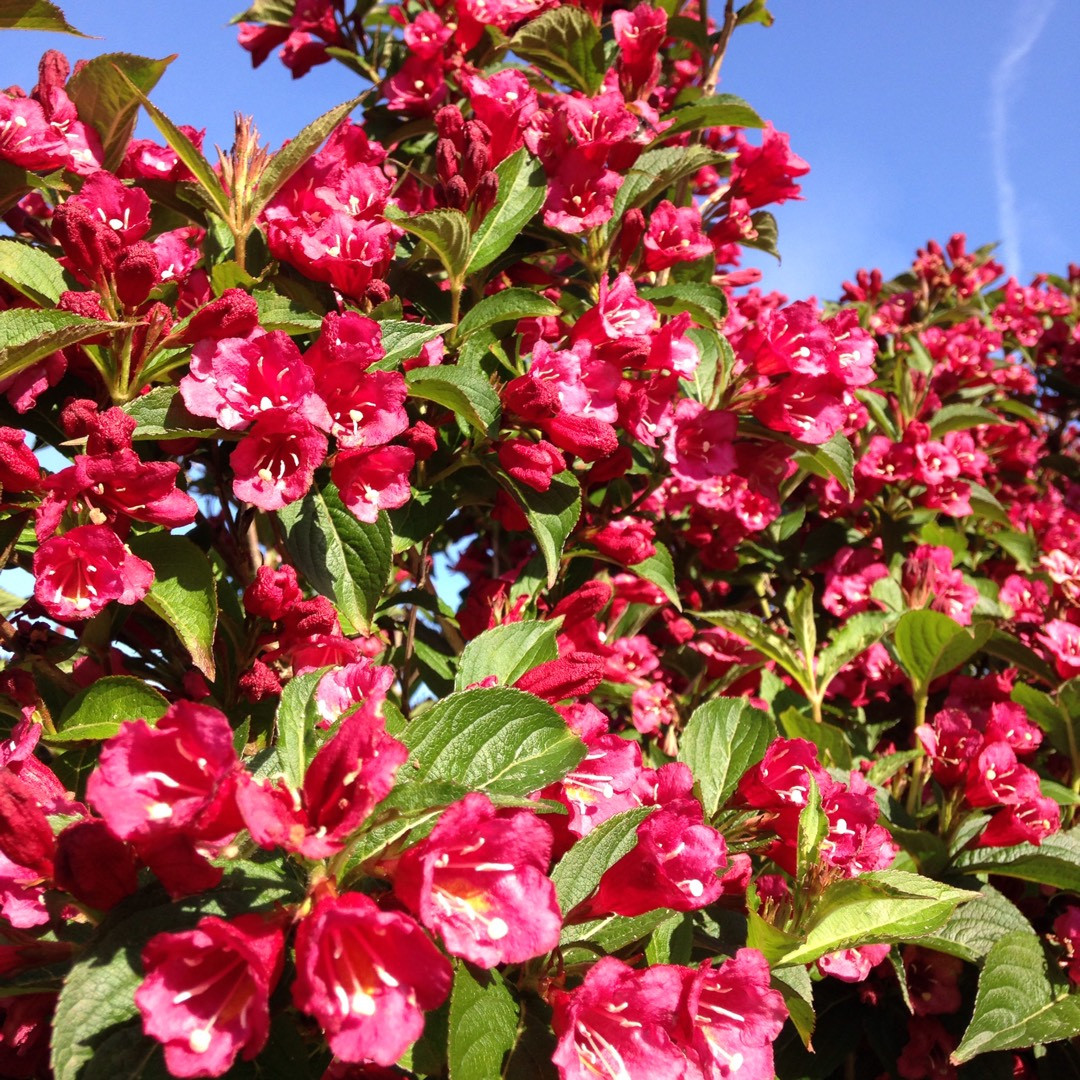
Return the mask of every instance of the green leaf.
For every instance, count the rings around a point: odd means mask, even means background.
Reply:
[[[503,1059],[513,1048],[516,1041],[518,1022],[518,1007],[502,976],[496,971],[475,972],[461,960],[456,960],[449,1016],[448,1060],[451,1080],[489,1080],[502,1074]]]
[[[197,896],[170,901],[158,885],[142,890],[112,910],[72,966],[60,994],[53,1023],[52,1066],[56,1080],[76,1080],[87,1063],[94,1057],[97,1044],[119,1025],[139,1014],[132,996],[144,978],[140,958],[145,943],[157,933],[190,929],[205,915],[228,917],[255,911],[271,911],[283,901],[298,902],[304,893],[295,883],[277,875],[269,865],[235,862],[220,887]]]
[[[395,224],[423,240],[437,256],[452,281],[461,281],[468,263],[471,236],[469,222],[461,210],[439,209],[413,216],[402,216],[393,218]]]
[[[672,316],[685,311],[701,326],[722,330],[728,314],[727,294],[717,286],[698,282],[685,282],[677,284],[640,289],[639,295],[653,304],[660,314]]]
[[[528,22],[515,34],[508,49],[518,57],[534,64],[549,77],[591,96],[599,90],[608,66],[604,58],[603,43],[599,29],[584,9],[566,6],[547,10]]]
[[[899,660],[917,690],[926,688],[938,677],[964,664],[984,646],[993,628],[989,623],[978,624],[969,631],[944,614],[930,610],[907,611],[899,620],[894,631],[894,643]]]
[[[320,330],[323,315],[311,311],[300,301],[283,295],[268,287],[254,289],[252,294],[257,303],[260,326],[267,330],[282,330],[289,334],[299,334]]]
[[[987,954],[980,977],[972,1020],[950,1060],[955,1064],[962,1064],[983,1053],[1044,1044],[1072,1037],[1080,1033],[1080,995],[1069,994],[1066,988],[1052,985],[1048,976],[1047,961],[1040,939],[1031,928],[1006,934],[996,942]]]
[[[775,725],[767,714],[750,706],[745,698],[717,698],[702,705],[695,710],[679,740],[678,759],[690,768],[699,787],[706,818],[712,818],[734,791],[742,775],[752,766],[761,760],[769,744],[776,735]]]
[[[321,492],[314,487],[304,499],[293,503],[277,513],[285,530],[287,547],[294,563],[314,590],[331,599],[350,627],[360,632],[367,632],[389,579],[392,561],[392,535],[387,514],[381,511],[375,524],[362,523],[345,508],[334,485],[328,484]]]
[[[669,909],[657,908],[641,915],[630,917],[612,915],[578,924],[564,926],[561,939],[562,960],[568,965],[595,962],[598,952],[611,954],[633,943],[643,941],[660,925],[675,914]],[[577,947],[572,943],[588,943],[592,948]]]
[[[155,579],[143,601],[148,608],[170,625],[198,668],[212,681],[215,677],[215,665],[213,649],[218,613],[215,582],[212,567],[205,554],[191,541],[183,537],[163,532],[153,532],[131,538],[129,546],[134,554],[150,562],[155,572]]]
[[[995,943],[1007,933],[1018,931],[1030,932],[1030,923],[1016,906],[990,885],[982,885],[977,897],[961,906],[936,930],[918,940],[920,946],[951,955],[974,964],[981,963]]]
[[[935,413],[929,421],[931,438],[937,439],[951,431],[962,430],[983,425],[998,425],[1006,423],[1001,416],[984,407],[968,403],[959,403],[944,406]]]
[[[322,669],[291,678],[282,692],[276,716],[278,758],[282,766],[282,771],[289,785],[295,790],[300,790],[310,761],[317,749],[315,731],[319,716],[315,698],[316,689],[326,670]]]
[[[467,313],[458,326],[458,338],[463,339],[476,332],[503,322],[515,322],[525,318],[558,315],[559,309],[551,300],[527,288],[508,288],[483,298]]]
[[[866,612],[848,618],[817,657],[816,670],[819,689],[824,690],[832,680],[845,666],[864,652],[882,637],[894,620],[894,616],[890,613]]]
[[[207,160],[191,141],[169,117],[149,101],[146,95],[123,71],[118,71],[121,77],[146,111],[166,142],[192,173],[199,188],[207,198],[211,207],[226,221],[231,218],[229,199],[223,188],[221,179],[214,171]]]
[[[780,725],[787,738],[802,738],[814,744],[823,763],[845,770],[850,769],[853,764],[851,749],[848,738],[843,730],[826,722],[818,722],[795,707],[789,707],[780,714]]]
[[[965,479],[965,483],[969,488],[969,501],[974,515],[1007,527],[1012,527],[1012,521],[998,499],[988,489],[973,481]]]
[[[499,164],[494,170],[498,178],[498,191],[495,204],[478,225],[472,238],[467,272],[472,273],[487,266],[507,250],[543,204],[546,196],[546,179],[541,163],[522,147]]]
[[[254,192],[248,211],[250,217],[253,221],[273,197],[310,158],[324,141],[334,130],[361,102],[360,96],[331,109],[306,126],[292,139],[286,142],[278,152],[269,160]]]
[[[802,660],[789,642],[767,626],[761,619],[743,611],[715,611],[699,613],[697,617],[727,630],[749,644],[764,657],[777,663],[802,685],[807,677]]]
[[[0,237],[0,279],[37,304],[47,308],[55,305],[61,293],[68,288],[64,272],[58,261],[45,251],[17,239]]]
[[[785,964],[808,963],[828,953],[869,944],[902,942],[931,932],[943,924],[959,904],[979,895],[970,891],[958,889],[918,875],[893,869],[863,874],[857,878],[834,882],[819,897],[804,927],[804,940],[781,957],[769,958]]]
[[[27,308],[11,308],[0,312],[0,380],[6,379],[24,370],[54,352],[90,338],[124,328],[123,323],[84,318],[64,311]]]
[[[692,955],[694,925],[691,913],[681,912],[667,918],[652,932],[646,951],[646,959],[649,965],[666,964],[688,965]]]
[[[544,701],[516,689],[499,687],[458,692],[443,699],[412,720],[400,737],[410,751],[408,774],[413,780],[450,780],[474,789],[512,795],[528,795],[562,778],[582,760],[586,749],[555,709]]]
[[[795,640],[801,650],[806,663],[812,663],[817,649],[817,633],[814,615],[814,596],[812,583],[806,582],[800,588],[791,588],[785,599],[785,606]]]
[[[506,475],[500,475],[499,480],[514,496],[525,513],[547,568],[547,581],[549,589],[555,584],[560,570],[562,553],[567,539],[576,526],[581,514],[581,501],[580,486],[576,478],[568,470],[553,476],[548,492],[539,492],[532,488],[518,483]]]
[[[1010,877],[1080,893],[1080,840],[1073,831],[1057,833],[1045,838],[1040,845],[1022,844],[1006,848],[977,848],[960,852],[954,861],[954,867],[962,873],[986,873]]]
[[[455,690],[460,690],[489,676],[496,675],[501,685],[510,686],[525,673],[545,662],[557,659],[558,653],[556,638],[563,622],[560,618],[546,621],[533,620],[499,625],[483,632],[469,642],[460,656],[455,682]]]
[[[703,167],[718,165],[728,160],[728,156],[697,144],[684,147],[661,147],[648,150],[641,155],[626,175],[613,201],[613,215],[605,227],[604,234],[609,237],[614,234],[628,210],[642,207],[683,178],[694,175]]]
[[[629,567],[633,573],[656,586],[675,607],[681,611],[682,607],[675,580],[674,564],[670,552],[666,546],[658,542],[655,545],[655,552],[644,560]]]
[[[149,94],[176,55],[157,60],[125,53],[107,53],[91,59],[71,76],[65,88],[78,110],[79,119],[93,128],[100,136],[104,153],[103,168],[115,172],[121,164],[135,128],[140,100],[139,94]],[[139,92],[133,93],[132,86]]]
[[[483,372],[455,365],[438,365],[429,367],[417,367],[405,374],[410,396],[432,401],[452,410],[480,432],[485,434],[497,424],[501,411],[501,401]]]
[[[835,477],[850,495],[854,493],[854,454],[850,441],[839,432],[823,444],[805,448],[795,454],[794,459],[799,466],[824,479]]]
[[[742,99],[730,94],[720,94],[704,98],[685,106],[666,116],[662,120],[673,120],[672,126],[664,128],[660,138],[666,140],[682,132],[702,130],[720,126],[728,126],[748,128],[764,128],[764,121],[749,104]]]
[[[142,718],[152,724],[164,714],[169,705],[164,696],[140,679],[124,676],[108,676],[98,680],[71,699],[57,722],[57,733],[45,736],[47,742],[58,743],[85,740],[104,740],[116,734],[123,722]]]
[[[811,774],[807,773],[808,788],[806,805],[800,812],[798,821],[796,843],[796,881],[803,885],[808,883],[810,875],[818,863],[822,841],[829,835],[829,821],[822,807],[821,793],[816,782]]]
[[[654,807],[635,807],[608,818],[571,846],[552,871],[551,878],[555,885],[560,907],[566,916],[595,891],[604,873],[613,865],[637,846],[637,829]],[[576,940],[574,927],[567,927],[563,935],[570,934],[570,940]]]
[[[386,356],[371,366],[375,369],[388,370],[398,367],[402,361],[416,357],[420,354],[422,347],[428,342],[452,329],[451,324],[428,324],[395,320],[385,320],[380,323],[381,341]]]
[[[0,0],[0,29],[15,29],[59,32],[85,38],[89,36],[71,26],[60,8],[46,0]]]
[[[739,238],[740,245],[762,251],[773,256],[779,262],[781,258],[778,246],[778,226],[774,215],[768,211],[761,210],[753,212],[750,216],[752,231],[751,235]]]
[[[204,417],[196,417],[187,410],[178,389],[174,386],[159,386],[125,404],[122,409],[137,420],[137,426],[132,436],[133,441],[170,439],[188,437],[207,438],[220,434],[211,421]]]

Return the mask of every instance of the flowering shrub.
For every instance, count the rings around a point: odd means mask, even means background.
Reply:
[[[961,237],[928,246],[897,279],[862,270],[826,308],[758,291],[741,249],[776,250],[772,206],[796,198],[807,163],[744,101],[715,89],[735,29],[771,19],[760,0],[709,18],[694,0],[625,9],[495,0],[382,8],[327,0],[259,0],[241,22],[240,42],[258,65],[276,51],[295,77],[332,58],[353,67],[367,87],[270,153],[248,119],[212,165],[196,128],[175,125],[146,98],[166,65],[119,52],[76,65],[50,50],[32,90],[0,93],[0,201],[11,235],[0,240],[0,553],[33,586],[5,599],[0,686],[0,1074],[16,1078],[200,1077],[690,1080],[957,1075],[1066,1076],[1080,1028],[1080,886],[1080,465],[1077,460],[1080,270],[1023,285]],[[67,26],[55,8],[8,6],[0,23]],[[142,107],[164,143],[131,137]],[[446,586],[451,564],[468,582],[459,601]]]

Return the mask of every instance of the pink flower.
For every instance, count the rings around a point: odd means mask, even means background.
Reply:
[[[716,968],[708,961],[696,971],[684,971],[686,989],[681,1022],[681,1040],[696,1056],[706,1080],[773,1080],[773,1046],[788,1014],[782,995],[770,987],[770,970],[764,956],[755,949],[743,948]]]
[[[202,918],[194,930],[156,935],[146,945],[141,956],[146,975],[135,995],[146,1033],[165,1045],[165,1062],[171,1074],[181,1077],[222,1076],[241,1054],[244,1061],[253,1059],[265,1045],[269,1030],[269,996],[282,973],[284,938],[282,931],[258,915],[243,915],[229,921],[211,916]]]
[[[736,417],[728,411],[706,409],[703,404],[684,398],[676,406],[673,428],[664,441],[664,457],[672,466],[672,471],[679,477],[696,482],[732,472],[736,463],[732,442],[736,434]]]
[[[306,495],[311,486],[315,471],[325,459],[328,446],[327,440],[309,420],[284,408],[262,412],[231,455],[230,463],[234,472],[233,491],[237,498],[267,511],[279,510]]]
[[[885,944],[880,944],[847,949],[831,953],[821,957],[816,963],[823,974],[831,976],[843,982],[854,983],[863,982],[868,978],[870,971],[888,955],[891,946]]]
[[[499,463],[511,477],[538,491],[544,492],[550,488],[552,476],[567,467],[561,450],[543,439],[533,442],[524,438],[514,438],[500,443],[498,447]]]
[[[258,781],[244,773],[236,796],[241,814],[254,840],[264,848],[284,847],[314,860],[342,851],[349,837],[367,817],[376,804],[391,791],[396,771],[408,756],[404,746],[386,733],[382,717],[375,711],[380,700],[372,696],[362,708],[346,717],[336,733],[321,747],[308,766],[300,793],[292,792],[284,782]]]
[[[1055,664],[1059,678],[1069,679],[1080,674],[1080,626],[1060,619],[1054,619],[1046,623],[1044,632],[1036,635],[1037,640],[1045,646]]]
[[[345,1062],[357,1062],[368,1059],[382,1065],[392,1065],[424,1029],[424,1011],[436,1008],[448,997],[453,974],[449,962],[442,956],[411,917],[402,913],[381,911],[367,895],[348,893],[322,899],[301,923],[296,936],[297,977],[291,990],[296,1008],[316,1018],[326,1034],[332,1051]]]
[[[712,245],[702,230],[700,213],[694,205],[677,208],[669,200],[662,200],[650,215],[649,225],[643,240],[645,253],[644,262],[645,268],[650,271],[657,271],[669,268],[681,262],[692,262],[712,254]]]
[[[398,508],[405,505],[411,497],[409,474],[415,462],[415,454],[409,448],[393,445],[371,449],[342,451],[338,454],[332,467],[332,477],[339,490],[341,500],[360,522],[370,523],[376,522],[380,510]]]
[[[364,373],[357,365],[338,362],[316,373],[316,388],[326,404],[330,422],[326,430],[335,437],[341,448],[382,446],[408,428],[408,418],[403,406],[407,396],[407,386],[400,372],[373,371]]]
[[[87,784],[87,799],[95,806],[114,835],[130,842],[175,896],[211,886],[221,879],[221,870],[210,866],[196,845],[220,841],[232,835],[241,826],[234,800],[239,769],[232,733],[225,715],[210,707],[180,701],[173,704],[152,728],[142,719],[124,723],[118,733],[104,743],[97,766]]]
[[[652,1080],[695,1080],[700,1074],[673,1039],[682,992],[683,970],[663,964],[639,972],[614,957],[604,957],[590,968],[582,985],[570,992],[557,991],[552,994],[553,1015],[552,1025],[559,1042],[552,1058],[562,1080],[596,1080],[601,1077]]]
[[[637,845],[604,873],[596,893],[586,904],[584,914],[593,917],[611,913],[631,917],[660,908],[688,911],[704,907],[720,897],[724,887],[717,874],[727,863],[727,850],[723,837],[714,829],[704,824],[701,804],[694,798],[678,798],[657,809],[637,827]]]
[[[404,853],[394,878],[395,891],[429,930],[437,931],[451,953],[487,969],[501,963],[519,963],[550,951],[558,945],[562,922],[554,887],[546,874],[552,851],[551,827],[527,809],[496,809],[486,795],[474,792],[444,811],[431,835]]]
[[[112,601],[129,606],[138,602],[146,595],[154,578],[153,567],[146,561],[133,555],[112,530],[102,525],[93,524],[74,527],[63,535],[47,540],[34,554],[35,597],[49,615],[59,620],[90,619]]]

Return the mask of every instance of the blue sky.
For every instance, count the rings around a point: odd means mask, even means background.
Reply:
[[[813,166],[804,183],[805,200],[779,209],[782,267],[765,258],[766,283],[793,296],[835,297],[841,282],[861,266],[879,266],[889,274],[902,269],[925,240],[965,230],[975,244],[1002,240],[1022,273],[1063,272],[1069,261],[1080,261],[1080,216],[1075,209],[1080,173],[1076,102],[1080,99],[1080,3],[1071,0],[909,0],[904,6],[852,0],[773,0],[775,26],[740,29],[724,64],[721,89],[744,97],[792,138],[793,148]],[[100,42],[38,33],[4,33],[4,84],[33,85],[37,58],[48,47],[63,48],[73,59],[115,50],[157,57],[179,54],[152,97],[175,121],[208,128],[208,143],[230,143],[233,112],[253,113],[263,134],[276,145],[327,108],[354,95],[358,79],[338,64],[325,65],[295,83],[275,58],[253,72],[227,21],[242,4],[216,1],[60,0],[70,21]]]

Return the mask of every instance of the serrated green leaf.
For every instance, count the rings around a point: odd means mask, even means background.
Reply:
[[[611,954],[633,943],[643,941],[660,925],[675,914],[669,909],[659,908],[641,915],[630,917],[612,915],[564,927],[561,941],[562,959],[566,965],[596,962],[597,952]]]
[[[510,51],[522,59],[534,64],[549,77],[591,96],[599,90],[608,66],[604,59],[603,44],[599,28],[583,8],[565,6],[546,11],[526,23],[511,39]]]
[[[510,491],[524,511],[546,565],[548,587],[553,586],[558,577],[562,553],[568,538],[576,526],[581,514],[581,501],[580,486],[576,478],[568,470],[553,476],[548,492],[539,492],[532,488],[518,483],[506,475],[499,475],[500,482]]]
[[[1047,961],[1040,939],[1032,929],[1007,933],[993,945],[986,956],[980,977],[972,1019],[960,1043],[949,1059],[955,1064],[961,1064],[983,1053],[1050,1043],[1080,1034],[1080,995],[1069,994],[1065,988],[1052,986],[1048,976]]]
[[[288,141],[269,160],[254,192],[249,208],[249,213],[253,220],[275,195],[304,164],[334,130],[360,103],[362,97],[356,97],[331,109],[306,126],[292,139]]]
[[[452,281],[460,281],[468,264],[471,235],[469,221],[461,211],[450,209],[437,209],[413,216],[402,216],[393,218],[395,224],[423,240],[436,255]]]
[[[560,908],[567,915],[594,892],[605,872],[620,859],[636,847],[638,827],[652,811],[654,807],[635,807],[608,818],[575,843],[563,856],[552,871],[551,878],[555,885]],[[564,940],[577,940],[573,926],[564,929]]]
[[[750,217],[751,231],[748,235],[739,237],[738,243],[742,246],[762,251],[773,256],[779,262],[781,257],[778,245],[778,227],[775,216],[771,212],[763,210],[753,211]]]
[[[428,367],[416,367],[405,374],[410,396],[432,401],[452,410],[478,431],[485,434],[495,426],[501,414],[501,403],[498,395],[482,372],[455,365],[439,365]]]
[[[479,790],[511,795],[528,795],[560,779],[584,758],[585,747],[553,707],[540,699],[516,689],[499,687],[452,693],[412,720],[400,737],[410,751],[407,773],[413,780],[451,780]]]
[[[288,784],[295,790],[301,790],[309,762],[318,749],[315,737],[315,730],[319,717],[315,694],[319,683],[325,673],[325,668],[293,677],[282,692],[276,715],[278,757]]]
[[[929,420],[931,438],[938,439],[949,431],[964,430],[983,425],[998,425],[1006,423],[999,415],[984,407],[968,403],[957,403],[942,407]]]
[[[374,524],[361,523],[344,507],[335,485],[329,484],[321,491],[313,487],[306,497],[285,507],[277,514],[286,532],[286,545],[294,563],[314,589],[331,600],[350,626],[363,633],[369,628],[389,578],[392,561],[393,541],[388,516],[382,511]]]
[[[907,611],[899,618],[894,633],[894,643],[900,663],[917,689],[925,689],[938,677],[960,666],[981,650],[990,636],[993,626],[988,623],[978,624],[969,631],[942,613],[930,610]]]
[[[135,128],[140,99],[132,90],[133,85],[140,94],[149,94],[176,55],[157,60],[125,53],[108,53],[91,59],[75,72],[68,81],[65,89],[77,108],[80,121],[91,126],[99,135],[104,153],[102,164],[106,170],[115,172],[121,164]]]
[[[218,616],[218,609],[213,569],[205,554],[191,541],[181,536],[160,532],[153,532],[130,538],[129,546],[135,555],[148,561],[154,568],[155,578],[142,603],[171,626],[181,643],[190,653],[193,663],[211,680],[215,679],[214,640]]]
[[[1006,848],[977,848],[959,852],[954,861],[955,870],[965,873],[987,873],[1010,877],[1080,893],[1080,839],[1072,831],[1058,833],[1044,839],[1040,845],[1022,844]]]
[[[510,686],[525,673],[545,662],[557,659],[558,653],[556,638],[563,621],[559,619],[545,621],[531,620],[495,626],[483,632],[469,642],[460,656],[455,682],[455,690],[460,690],[489,676],[495,675],[501,685]]]
[[[742,775],[752,766],[761,760],[769,744],[776,735],[775,725],[767,714],[750,706],[744,698],[715,698],[696,709],[680,737],[678,759],[689,767],[699,788],[706,818],[712,818],[734,791]]]
[[[631,565],[628,569],[638,576],[656,586],[678,611],[682,611],[682,606],[676,585],[674,565],[670,551],[665,545],[656,542],[654,553],[641,562]]]
[[[551,316],[559,313],[559,309],[552,301],[538,293],[526,288],[509,288],[485,297],[469,310],[458,326],[457,337],[462,340],[471,334],[502,322],[516,321],[526,318]]]
[[[372,366],[373,369],[388,370],[399,367],[402,361],[413,358],[419,355],[423,346],[428,342],[452,329],[451,324],[428,324],[395,320],[383,320],[380,324],[382,346],[386,355]]]
[[[849,494],[854,493],[854,454],[850,442],[843,433],[838,432],[823,444],[805,448],[794,454],[794,460],[803,468],[824,479],[832,477],[838,480]]]
[[[891,613],[865,612],[848,618],[817,657],[816,670],[819,689],[824,690],[838,673],[849,663],[879,641],[895,619]]]
[[[801,658],[789,642],[767,626],[762,620],[746,612],[732,610],[697,613],[697,617],[728,631],[749,644],[764,657],[774,661],[801,683],[806,677]]]
[[[742,99],[730,94],[719,94],[698,100],[662,118],[673,121],[670,127],[665,127],[660,138],[666,140],[677,134],[722,126],[750,128],[764,128],[764,121],[749,104]]]
[[[0,0],[0,29],[13,29],[57,32],[85,38],[89,36],[71,26],[60,8],[46,0]]]
[[[518,1023],[518,1007],[503,978],[497,971],[474,972],[462,960],[456,960],[449,1016],[448,1059],[451,1080],[489,1080],[502,1074],[503,1059],[513,1048],[516,1040]]]
[[[39,305],[49,307],[56,304],[61,293],[68,288],[63,269],[57,260],[43,250],[14,238],[0,238],[0,279]]]
[[[694,320],[702,326],[722,330],[728,315],[727,294],[717,286],[699,282],[685,282],[677,284],[644,288],[639,291],[639,295],[653,304],[660,314],[672,316],[682,312],[688,312]]]
[[[828,819],[822,807],[821,792],[811,773],[807,773],[807,803],[799,813],[796,840],[796,881],[803,885],[807,884],[810,874],[818,864],[822,842],[828,835],[830,827]]]
[[[321,314],[309,311],[300,301],[283,295],[268,287],[254,289],[252,295],[257,302],[260,326],[267,330],[281,330],[289,334],[299,334],[320,330],[323,318]]]
[[[202,417],[196,417],[187,410],[178,389],[173,386],[159,386],[125,404],[122,409],[137,420],[137,426],[132,436],[133,441],[170,439],[187,437],[208,438],[221,434],[209,419]]]
[[[1012,527],[1012,521],[997,497],[982,485],[965,478],[964,483],[969,487],[969,501],[974,515],[1007,527]]]
[[[546,179],[541,163],[522,147],[499,164],[494,170],[498,178],[498,191],[495,203],[478,225],[472,238],[467,272],[472,273],[486,267],[508,249],[524,227],[539,210],[546,198]]]
[[[45,736],[46,742],[57,743],[85,740],[104,740],[116,734],[123,722],[142,718],[152,724],[165,713],[169,704],[165,697],[140,679],[124,676],[108,676],[98,680],[75,696],[67,705],[56,724],[57,732]]]
[[[230,218],[229,200],[222,186],[222,182],[201,152],[170,118],[149,100],[145,93],[119,68],[120,77],[146,111],[164,139],[194,176],[196,184],[209,201],[210,206],[226,221]]]
[[[990,885],[982,885],[977,897],[961,906],[935,931],[917,940],[918,945],[954,956],[974,964],[980,964],[997,940],[1012,931],[1030,931],[1030,923],[1015,905]]]
[[[124,328],[122,323],[83,318],[65,311],[30,308],[11,308],[0,312],[0,380],[10,378],[52,353],[84,340]]]
[[[776,960],[784,964],[807,963],[828,953],[869,944],[903,942],[929,933],[943,924],[959,904],[979,895],[970,891],[958,889],[918,875],[894,870],[869,872],[856,878],[835,882],[827,887],[817,900],[804,928],[804,940]]]
[[[812,661],[817,649],[817,634],[814,616],[814,596],[812,583],[806,582],[801,586],[790,590],[785,599],[785,606],[795,641],[807,662]]]
[[[697,144],[684,147],[660,147],[645,151],[627,172],[614,200],[612,217],[604,228],[604,236],[612,236],[629,210],[643,207],[681,179],[693,175],[704,167],[718,165],[728,160],[727,155]]]
[[[797,708],[791,706],[780,713],[780,725],[786,737],[804,739],[814,744],[823,763],[845,770],[850,769],[853,764],[851,749],[848,738],[843,730],[826,722],[819,722],[806,715]]]

